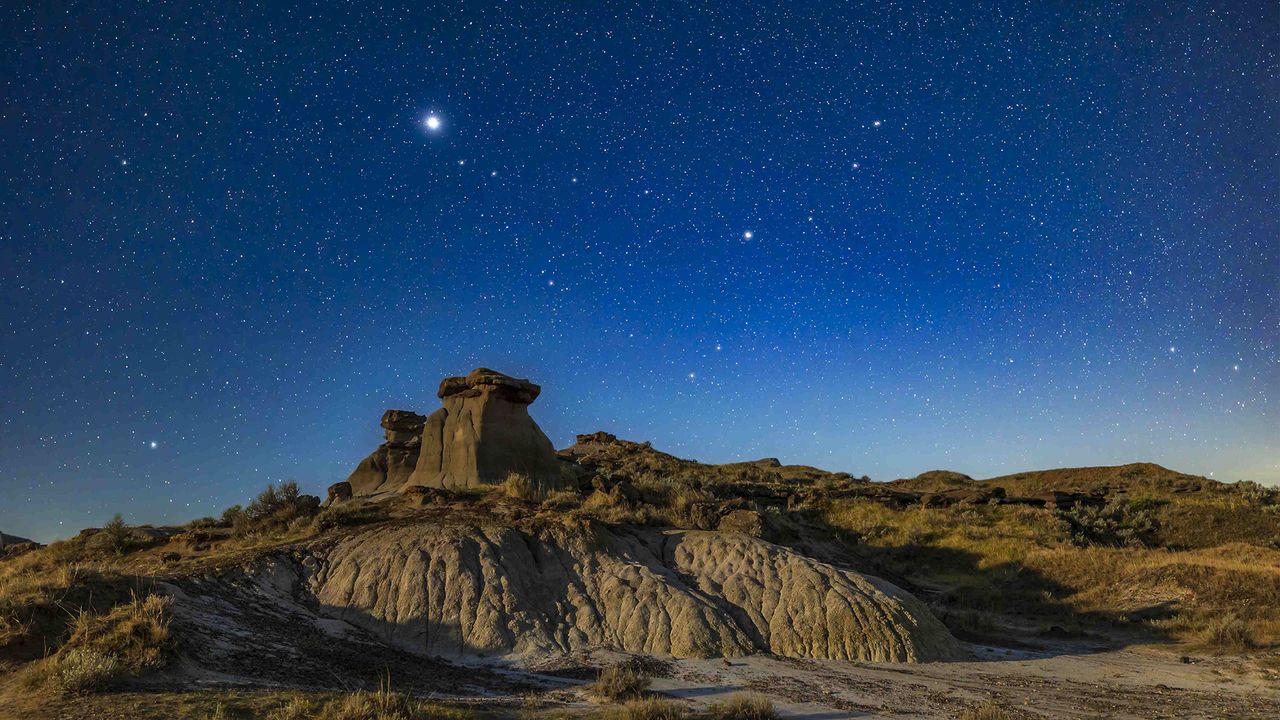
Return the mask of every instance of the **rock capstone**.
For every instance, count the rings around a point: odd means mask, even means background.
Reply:
[[[544,490],[561,489],[569,483],[570,477],[550,441],[529,415],[528,407],[539,395],[541,388],[536,384],[485,368],[477,368],[464,377],[448,377],[441,382],[438,393],[444,406],[427,417],[422,430],[421,451],[407,484],[450,489],[461,489],[500,484],[512,473],[522,474]]]

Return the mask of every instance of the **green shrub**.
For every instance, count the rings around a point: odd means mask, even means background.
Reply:
[[[1070,524],[1073,543],[1081,546],[1098,545],[1117,547],[1152,547],[1159,544],[1160,525],[1157,512],[1164,502],[1159,500],[1135,500],[1123,498],[1116,498],[1109,501],[1102,508],[1080,506],[1058,511],[1058,517]]]
[[[132,546],[132,539],[129,527],[124,522],[121,514],[117,513],[103,528],[102,533],[106,540],[106,544],[109,549],[118,555],[124,555]]]
[[[232,528],[236,536],[243,537],[266,532],[275,532],[293,527],[297,530],[302,524],[295,521],[313,517],[320,512],[320,499],[315,496],[302,494],[296,482],[288,481],[277,486],[269,484],[247,507],[233,506],[224,511],[221,522],[224,526]]]

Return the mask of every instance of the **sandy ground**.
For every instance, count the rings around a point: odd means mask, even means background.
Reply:
[[[675,660],[673,676],[656,680],[652,689],[702,706],[745,689],[772,697],[783,716],[808,720],[834,720],[846,718],[954,718],[965,709],[992,698],[1004,708],[1028,718],[1123,718],[1127,719],[1190,718],[1280,718],[1280,680],[1231,660],[1196,658],[1189,663],[1163,649],[1140,647],[1106,650],[1065,644],[1038,653],[969,645],[979,660],[911,665],[802,660],[762,657],[729,660]]]

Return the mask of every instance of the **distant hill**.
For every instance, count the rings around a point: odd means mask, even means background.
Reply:
[[[32,542],[28,539],[0,532],[0,550],[15,544]]]
[[[999,486],[1010,496],[1041,496],[1050,492],[1065,492],[1107,496],[1131,493],[1137,491],[1160,495],[1208,491],[1222,487],[1222,483],[1204,477],[1178,472],[1153,463],[1133,463],[1117,466],[1101,466],[1053,469],[1023,472],[981,480],[977,480],[958,472],[943,470],[932,470],[908,479],[892,481],[891,485],[904,490],[933,493],[987,486]]]
[[[1143,490],[1165,493],[1199,492],[1221,484],[1204,477],[1177,472],[1153,463],[1132,463],[1127,465],[1065,468],[1025,472],[991,478],[981,482],[1002,486],[1011,494],[1036,494],[1053,490],[1069,492],[1085,492],[1105,494]]]

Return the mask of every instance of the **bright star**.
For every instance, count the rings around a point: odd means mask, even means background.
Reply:
[[[749,240],[753,238],[753,232],[749,230],[743,233],[743,238],[747,240]]]
[[[442,124],[441,120],[435,115],[429,115],[424,119],[424,124],[427,129],[433,131],[439,130],[441,128]]]
[[[152,449],[156,449],[158,447],[158,443],[155,441],[150,441],[148,446]]]

